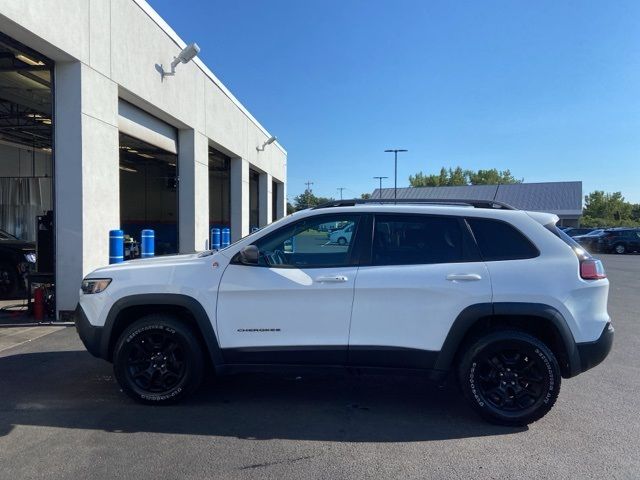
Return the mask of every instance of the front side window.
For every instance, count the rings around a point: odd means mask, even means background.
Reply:
[[[470,261],[471,257],[467,240],[460,219],[449,217],[418,215],[378,215],[375,220],[372,254],[372,265],[400,265],[454,263]]]
[[[324,215],[320,217],[308,218],[282,228],[255,242],[260,252],[259,265],[268,267],[281,268],[303,268],[336,267],[351,265],[353,249],[359,217],[355,215]]]
[[[484,261],[495,261],[525,259],[533,258],[539,255],[537,248],[519,231],[507,223],[502,221],[484,218],[468,218],[467,220],[472,230]]]

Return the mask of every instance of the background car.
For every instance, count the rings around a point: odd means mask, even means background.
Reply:
[[[615,229],[608,229],[604,231],[602,235],[598,236],[592,244],[593,251],[601,253],[613,253],[620,254],[636,252],[640,252],[640,228],[617,228]]]
[[[563,230],[568,236],[573,237],[580,236],[588,234],[596,230],[596,228],[592,228],[582,227],[579,228],[575,227],[570,227],[568,228],[564,228]]]
[[[341,245],[346,245],[350,243],[354,227],[354,224],[348,224],[347,226],[341,229],[333,231],[329,236],[330,243]]]
[[[0,298],[6,299],[18,296],[26,287],[26,276],[28,272],[35,268],[36,260],[35,243],[22,240],[0,229]]]
[[[584,235],[579,235],[571,237],[588,251],[593,251],[594,245],[593,247],[594,242],[597,242],[597,239],[603,235],[606,229],[595,229],[590,232]]]

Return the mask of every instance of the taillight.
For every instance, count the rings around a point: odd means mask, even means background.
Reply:
[[[602,279],[606,278],[606,274],[602,262],[599,260],[591,258],[580,261],[580,275],[582,279],[589,280],[593,280]]]

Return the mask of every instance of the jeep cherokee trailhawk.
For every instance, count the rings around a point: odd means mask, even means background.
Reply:
[[[382,373],[413,372],[440,383],[453,373],[470,405],[488,421],[520,426],[537,420],[548,412],[558,397],[562,377],[570,378],[600,363],[611,349],[614,334],[607,311],[608,282],[602,265],[556,226],[556,215],[522,211],[491,201],[399,203],[342,201],[292,214],[219,251],[136,260],[98,269],[84,278],[76,318],[77,331],[89,352],[114,364],[115,376],[125,392],[138,401],[155,404],[175,402],[196,390],[209,366],[218,374],[254,371],[303,370],[342,367],[348,370]],[[335,228],[351,234],[335,238]]]

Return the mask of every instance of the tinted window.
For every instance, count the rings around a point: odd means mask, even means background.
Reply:
[[[264,266],[285,268],[290,267],[304,268],[345,266],[351,264],[351,256],[359,217],[352,215],[335,215],[323,216],[303,220],[292,225],[288,225],[259,240],[255,244],[260,251],[260,265]]]
[[[482,255],[485,261],[511,260],[532,258],[538,256],[539,252],[531,242],[521,233],[510,225],[504,222],[490,219],[468,218],[467,220],[473,232]]]
[[[582,259],[590,258],[590,254],[578,243],[571,237],[559,228],[553,223],[544,226],[551,232],[558,237],[565,243],[572,248],[578,257]]]
[[[456,218],[416,215],[381,215],[376,217],[375,222],[372,253],[372,264],[377,265],[397,265],[420,264],[452,263],[468,261],[470,256],[468,252],[469,245],[465,240],[464,232],[460,221]]]

